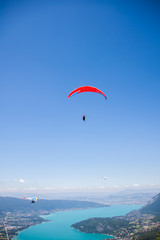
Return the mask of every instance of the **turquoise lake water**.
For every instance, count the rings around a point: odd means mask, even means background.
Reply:
[[[101,240],[105,238],[110,238],[110,237],[106,235],[82,233],[76,230],[71,228],[71,224],[90,218],[95,217],[105,217],[120,216],[124,215],[133,210],[139,209],[142,205],[118,205],[114,206],[102,208],[90,209],[77,210],[57,212],[50,215],[45,216],[43,217],[52,221],[48,222],[34,226],[31,227],[19,233],[20,234],[13,239],[15,240]]]

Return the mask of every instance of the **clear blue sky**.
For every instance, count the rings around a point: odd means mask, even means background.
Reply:
[[[78,188],[97,187],[103,185],[102,176],[108,176],[107,187],[131,185],[136,184],[140,185],[159,184],[160,180],[160,75],[160,4],[156,1],[135,1],[97,0],[61,1],[37,0],[9,1],[1,0],[0,5],[0,157],[0,189],[5,187],[18,189],[23,188]],[[107,102],[100,94],[86,93],[77,95],[68,100],[67,96],[73,89],[85,85],[90,85],[101,89],[108,97]],[[82,121],[82,114],[86,114],[86,122]]]

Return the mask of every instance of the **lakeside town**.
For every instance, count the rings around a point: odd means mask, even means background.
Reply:
[[[0,240],[4,240],[5,239],[9,240],[13,238],[18,232],[28,228],[34,225],[38,224],[49,221],[39,216],[35,211],[29,212],[28,213],[23,211],[17,211],[13,213],[11,212],[7,212],[2,214],[0,220]],[[41,211],[40,216],[41,214],[43,215],[50,214],[50,212],[48,211]]]

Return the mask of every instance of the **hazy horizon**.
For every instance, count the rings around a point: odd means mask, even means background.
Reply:
[[[40,197],[40,198],[44,197],[49,199],[60,198],[62,198],[61,197],[65,199],[83,196],[84,197],[90,196],[91,198],[96,196],[100,198],[103,196],[116,195],[122,194],[123,195],[142,193],[151,193],[155,194],[160,192],[160,185],[151,186],[147,185],[149,186],[130,186],[126,187],[118,186],[111,187],[87,188],[81,188],[77,189],[71,188],[58,188],[60,189],[52,188],[38,188],[25,188],[17,189],[13,188],[7,189],[8,188],[1,189],[0,194],[0,196],[22,197],[31,195],[35,196],[36,195]]]

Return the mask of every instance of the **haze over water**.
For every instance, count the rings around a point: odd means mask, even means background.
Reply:
[[[87,209],[79,210],[67,211],[57,212],[45,217],[47,219],[51,220],[51,221],[44,224],[39,224],[21,232],[18,237],[15,237],[14,240],[26,240],[30,239],[39,240],[91,240],[101,240],[105,238],[110,238],[110,236],[97,234],[90,234],[82,233],[76,230],[71,228],[72,224],[80,221],[83,220],[94,217],[110,217],[124,215],[133,210],[138,209],[142,206],[140,205],[116,205],[109,207],[103,208]]]

